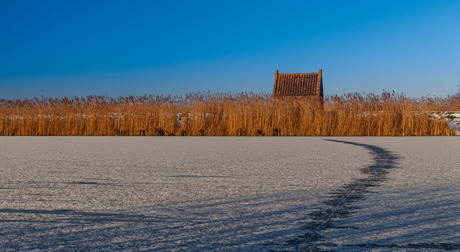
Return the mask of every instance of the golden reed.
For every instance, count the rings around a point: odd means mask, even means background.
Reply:
[[[323,106],[301,98],[274,98],[268,94],[242,93],[241,94],[209,93],[190,94],[184,97],[158,96],[153,95],[121,97],[116,99],[105,96],[96,96],[65,98],[58,99],[50,98],[15,100],[0,100],[0,136],[74,136],[78,135],[91,136],[264,136],[436,136],[454,134],[444,121],[430,117],[426,111],[460,111],[460,96],[455,96],[444,98],[409,98],[402,94],[384,92],[380,95],[370,94],[366,95],[354,94],[326,97]]]

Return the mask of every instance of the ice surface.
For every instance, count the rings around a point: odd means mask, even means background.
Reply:
[[[81,250],[145,250],[190,251],[213,250],[221,251],[318,250],[354,251],[358,250],[389,251],[460,249],[460,143],[458,137],[353,137],[347,138],[293,137],[0,137],[0,250],[52,249]]]

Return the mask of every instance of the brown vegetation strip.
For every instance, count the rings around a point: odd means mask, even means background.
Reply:
[[[105,96],[92,96],[54,99],[50,98],[15,100],[0,99],[0,135],[7,136],[23,135],[28,136],[43,136],[48,135],[65,136],[69,135],[104,136],[319,136],[398,136],[453,135],[452,131],[444,121],[431,118],[424,111],[460,110],[460,97],[412,99],[400,94],[384,92],[380,95],[369,94],[367,95],[353,94],[325,97],[324,107],[307,99],[291,97],[275,98],[267,94],[242,93],[238,94],[206,93],[190,94],[185,97],[155,96],[150,95],[122,97],[116,99]]]

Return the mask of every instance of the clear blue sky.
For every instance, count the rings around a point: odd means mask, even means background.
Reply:
[[[92,94],[107,94],[111,96],[154,94],[170,94],[179,95],[191,92],[204,91],[239,92],[243,91],[272,92],[275,70],[282,72],[315,72],[323,68],[325,95],[353,92],[379,93],[383,90],[401,92],[413,97],[432,95],[444,96],[458,92],[460,76],[460,0],[449,0],[321,1],[202,1],[50,1],[0,0],[0,98],[11,99],[38,97],[86,96]]]

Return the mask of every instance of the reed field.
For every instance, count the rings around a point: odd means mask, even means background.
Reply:
[[[10,100],[0,99],[0,135],[7,136],[120,136],[305,136],[429,136],[452,135],[452,131],[444,120],[435,118],[429,115],[428,111],[460,111],[460,96],[451,96],[444,98],[409,98],[403,94],[384,92],[378,95],[374,94],[361,95],[356,93],[339,96],[326,96],[323,104],[313,102],[307,99],[291,97],[276,98],[269,94],[242,93],[238,94],[208,92],[191,94],[182,97],[145,95],[114,98],[106,96],[94,96],[65,98],[39,98],[19,100]]]

